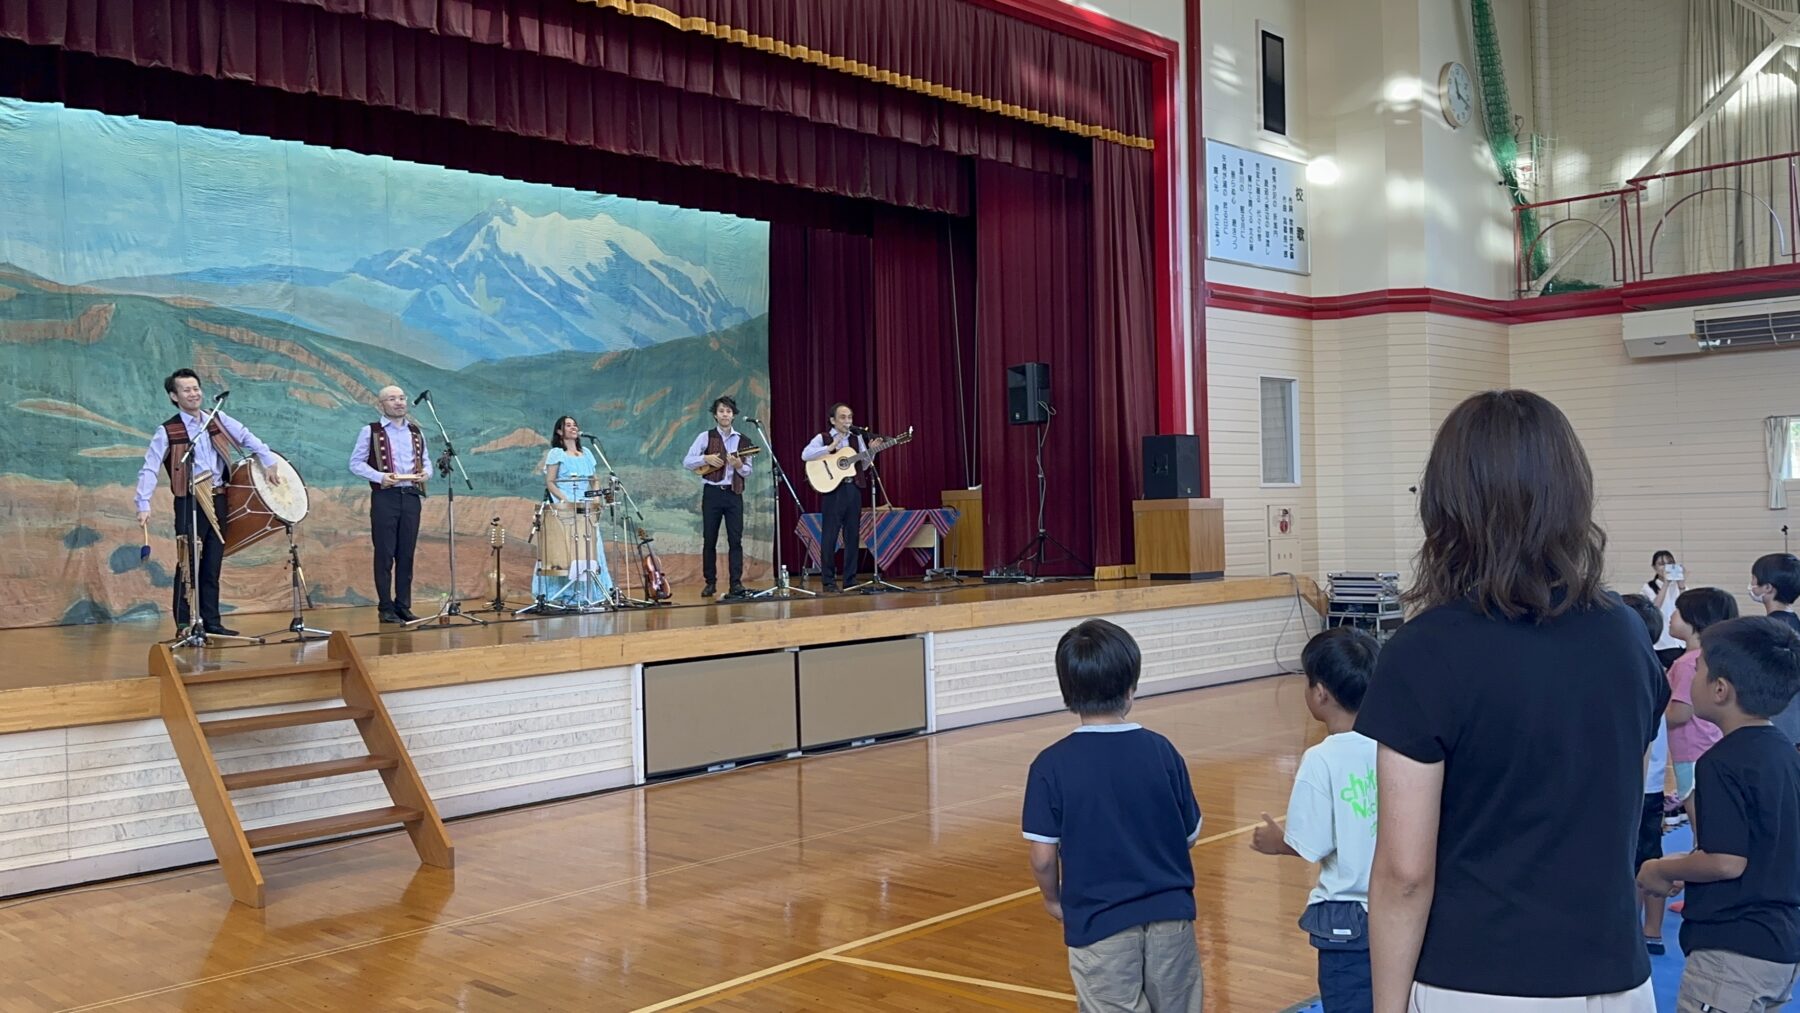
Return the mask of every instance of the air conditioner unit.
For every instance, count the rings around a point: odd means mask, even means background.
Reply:
[[[1737,351],[1800,345],[1800,299],[1778,299],[1630,313],[1623,318],[1623,331],[1627,354],[1635,359],[1725,351]]]

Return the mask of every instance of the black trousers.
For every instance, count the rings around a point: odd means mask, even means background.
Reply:
[[[855,581],[860,559],[860,514],[862,503],[862,491],[853,482],[845,481],[835,489],[821,497],[821,578],[823,583],[835,583],[838,571],[836,561],[840,532],[844,545],[844,561],[842,569],[845,585]]]
[[[370,510],[371,536],[374,548],[373,575],[380,608],[384,611],[396,607],[410,608],[414,557],[420,521],[422,499],[415,489],[395,487],[371,491]]]
[[[201,531],[198,574],[198,600],[201,619],[208,626],[220,626],[219,585],[224,551],[221,533],[214,529],[206,514],[189,495],[174,499],[176,535],[185,537],[189,531],[190,509],[197,519]],[[190,621],[187,597],[187,579],[184,572],[175,583],[173,590],[173,612],[177,626],[184,626]],[[220,491],[213,498],[215,513],[222,525],[228,510],[226,496]]]
[[[717,584],[717,541],[720,525],[723,520],[727,536],[730,588],[736,588],[742,585],[743,563],[742,536],[744,520],[743,513],[743,497],[729,487],[708,484],[703,487],[702,513],[703,523],[703,575],[707,585]]]

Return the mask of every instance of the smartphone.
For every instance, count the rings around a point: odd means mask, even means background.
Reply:
[[[1665,568],[1665,575],[1668,580],[1675,581],[1680,581],[1685,579],[1685,574],[1684,567],[1679,564],[1668,564]]]

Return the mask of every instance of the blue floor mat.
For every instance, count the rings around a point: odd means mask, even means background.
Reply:
[[[1674,1013],[1685,957],[1677,943],[1681,922],[1680,915],[1672,911],[1667,913],[1663,929],[1663,937],[1667,946],[1667,952],[1660,956],[1651,955],[1651,978],[1659,1013]],[[1692,849],[1692,837],[1689,828],[1685,824],[1663,836],[1663,849],[1665,854],[1681,854]],[[1323,1009],[1316,998],[1291,1008],[1283,1013],[1323,1013]]]

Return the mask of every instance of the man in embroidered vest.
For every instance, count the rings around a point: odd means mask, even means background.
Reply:
[[[730,586],[724,601],[748,597],[748,590],[742,585],[743,556],[741,540],[743,528],[743,492],[746,477],[752,472],[750,461],[735,455],[745,441],[733,428],[737,407],[734,398],[722,395],[712,403],[711,411],[717,425],[697,436],[684,459],[684,466],[690,470],[709,469],[701,472],[703,483],[703,572],[705,583],[701,595],[708,598],[716,593],[717,564],[716,555],[718,531],[722,520],[727,532]]]
[[[270,484],[281,483],[278,461],[266,445],[238,421],[221,411],[214,413],[202,439],[203,394],[199,378],[193,370],[184,367],[171,373],[164,381],[165,392],[179,412],[162,424],[152,436],[136,482],[135,503],[139,524],[147,524],[159,469],[169,476],[174,496],[175,527],[178,538],[188,535],[190,517],[198,513],[202,535],[197,569],[199,609],[205,633],[233,637],[237,632],[222,625],[219,600],[219,584],[224,548],[221,529],[228,511],[225,492],[231,461],[228,452],[235,446],[254,454],[268,471]],[[182,573],[174,584],[172,609],[178,631],[190,622],[186,575]],[[196,483],[212,489],[211,502],[192,503],[188,469],[181,463],[193,446],[192,475]]]
[[[823,592],[839,591],[836,562],[840,533],[844,547],[842,574],[844,587],[856,584],[860,557],[860,530],[862,499],[868,484],[869,462],[860,460],[855,463],[852,482],[844,482],[821,496],[820,541],[820,567]],[[859,453],[871,453],[887,446],[884,440],[867,441],[854,425],[854,412],[847,403],[837,402],[830,407],[828,417],[831,428],[815,436],[802,451],[802,461],[810,462],[851,445]]]
[[[370,525],[374,552],[373,571],[381,623],[396,624],[418,620],[410,609],[413,568],[425,481],[434,475],[420,427],[408,418],[408,397],[402,388],[388,385],[378,392],[377,405],[383,418],[360,429],[348,463],[350,472],[370,483]]]

